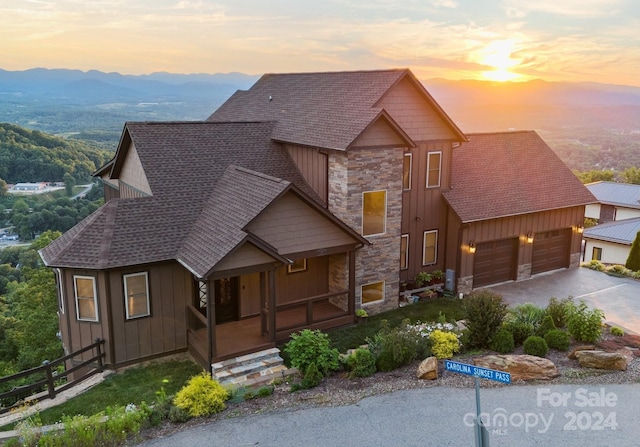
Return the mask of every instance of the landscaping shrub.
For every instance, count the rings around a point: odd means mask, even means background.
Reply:
[[[544,338],[535,335],[527,338],[523,344],[524,352],[527,354],[536,356],[540,357],[544,357],[548,351],[548,346]]]
[[[511,352],[514,350],[515,346],[514,338],[512,333],[504,327],[497,331],[492,340],[490,345],[490,349],[497,352],[501,354],[506,354]]]
[[[543,337],[545,336],[545,334],[552,330],[556,329],[556,327],[551,316],[547,314],[543,319],[536,331],[536,335]]]
[[[187,422],[191,417],[188,412],[183,409],[176,406],[172,406],[169,412],[169,419],[172,423],[177,424]]]
[[[546,309],[546,313],[552,317],[554,324],[556,328],[564,328],[566,325],[569,309],[573,302],[573,298],[569,297],[559,300],[555,297],[550,298],[550,299]]]
[[[599,309],[589,309],[586,302],[582,301],[578,304],[572,304],[569,309],[567,325],[570,335],[574,337],[577,341],[592,343],[596,342],[602,336],[602,326],[604,319],[604,313]]]
[[[229,396],[228,391],[207,373],[203,372],[202,374],[192,377],[188,382],[176,395],[173,402],[175,406],[184,410],[193,417],[207,416],[221,411],[226,407],[225,402]]]
[[[323,381],[324,376],[315,363],[311,363],[305,371],[301,386],[302,389],[308,389],[313,388],[319,385]]]
[[[487,347],[495,334],[501,325],[506,313],[506,305],[502,300],[501,296],[489,290],[480,290],[471,293],[463,299],[463,309],[466,322],[466,326],[469,331],[469,342],[471,347]]]
[[[448,359],[452,358],[454,354],[460,350],[460,344],[456,333],[435,329],[429,336],[431,343],[431,350],[433,355],[439,359]]]
[[[640,230],[636,235],[636,236],[631,246],[628,257],[624,266],[630,270],[631,270],[636,272],[640,270]]]
[[[545,334],[544,338],[549,348],[554,349],[561,351],[568,351],[570,344],[570,335],[566,332],[562,330],[558,329],[552,329]]]
[[[80,415],[72,417],[65,416],[62,421],[64,426],[63,430],[44,433],[36,437],[28,436],[23,445],[31,446],[36,445],[46,447],[62,447],[71,446],[78,447],[111,446],[123,445],[129,437],[137,435],[142,427],[151,411],[148,406],[137,407],[131,404],[126,407],[120,407],[113,409],[109,408],[104,412],[89,417]],[[37,439],[36,443],[32,442]]]
[[[339,368],[339,352],[335,349],[330,348],[330,341],[328,335],[318,330],[313,330],[305,329],[297,333],[291,334],[291,339],[285,346],[284,350],[290,358],[291,366],[295,367],[306,375],[306,372],[311,364],[314,364],[321,374],[325,377]]]
[[[531,303],[525,303],[508,310],[506,317],[506,321],[514,321],[532,324],[535,332],[542,322],[546,314],[545,310]]]
[[[631,270],[621,265],[616,264],[605,267],[605,271],[607,273],[616,276],[625,277],[630,276],[633,272],[633,270]]]
[[[358,377],[368,377],[376,373],[376,360],[370,349],[360,348],[354,351],[346,360],[346,366],[349,371],[349,378]]]
[[[403,320],[399,326],[391,329],[387,321],[383,321],[381,330],[372,338],[367,338],[369,348],[376,358],[376,366],[378,371],[391,371],[411,362],[420,356],[427,356],[430,351],[430,342],[428,337],[422,337],[419,330],[409,324],[409,320]]]
[[[590,269],[602,272],[605,271],[606,266],[599,261],[597,260],[592,260],[589,262],[581,265]]]
[[[535,331],[533,324],[528,322],[518,321],[506,321],[503,327],[511,333],[513,337],[515,345],[518,346],[522,345],[529,336],[534,335]]]
[[[622,328],[613,326],[612,328],[611,326],[610,332],[612,335],[621,337],[624,336],[624,331]]]

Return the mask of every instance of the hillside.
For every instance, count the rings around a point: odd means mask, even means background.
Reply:
[[[56,137],[39,131],[34,131],[12,124],[0,123],[0,178],[9,183],[45,181],[63,181],[65,174],[70,173],[77,182],[85,182],[91,179],[91,174],[113,156],[112,152],[97,149],[83,142]]]
[[[249,88],[259,77],[240,73],[220,74],[193,74],[189,75],[165,73],[137,76],[91,71],[34,69],[23,71],[0,71],[0,122],[8,122],[62,136],[86,141],[112,151],[117,145],[125,121],[203,120],[237,90]],[[484,81],[431,79],[423,82],[428,90],[464,132],[506,131],[516,129],[535,129],[571,169],[583,171],[594,169],[612,169],[620,171],[631,166],[640,166],[640,88],[592,83],[565,83],[540,81],[499,83]]]
[[[8,122],[58,135],[93,141],[105,147],[115,148],[125,121],[203,120],[239,88],[248,88],[258,77],[238,73],[181,75],[165,73],[137,76],[89,71],[58,69],[32,69],[23,71],[10,71],[0,70],[0,122]]]

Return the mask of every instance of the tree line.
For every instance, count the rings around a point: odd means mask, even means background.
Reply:
[[[63,181],[65,174],[69,174],[78,182],[86,182],[91,180],[91,174],[99,167],[112,158],[113,152],[98,149],[82,142],[61,138],[38,131],[26,129],[12,124],[0,123],[0,179],[7,183],[52,181]]]

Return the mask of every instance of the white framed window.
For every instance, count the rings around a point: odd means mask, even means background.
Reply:
[[[95,322],[99,321],[95,277],[74,275],[74,288],[76,312],[77,320]]]
[[[380,301],[384,300],[385,296],[384,290],[385,286],[385,282],[383,281],[366,284],[361,286],[361,300],[362,304],[366,304]]]
[[[146,271],[141,273],[138,273],[123,275],[125,299],[126,320],[149,316],[150,314],[149,292],[148,283],[148,276]]]
[[[422,265],[431,265],[437,263],[437,248],[438,230],[430,230],[424,232],[423,243],[423,256]]]
[[[55,272],[55,276],[58,288],[58,307],[61,314],[65,314],[64,305],[64,294],[63,279],[63,275],[60,269],[56,267]]]
[[[593,247],[592,252],[592,260],[602,261],[602,248],[598,247]]]
[[[405,153],[403,159],[403,190],[411,190],[411,183],[412,161],[412,153]]]
[[[287,271],[288,273],[292,273],[303,272],[307,270],[307,259],[305,258],[301,258],[303,259],[296,260],[291,264],[287,266]]]
[[[441,176],[441,172],[442,152],[429,152],[427,155],[427,171],[426,188],[431,188],[440,187]]]
[[[386,211],[387,205],[386,194],[386,190],[381,190],[377,191],[363,192],[363,203],[362,216],[363,236],[369,236],[383,234],[386,232]]]
[[[403,270],[408,268],[408,254],[409,238],[409,234],[405,234],[401,236],[400,262],[400,269]]]

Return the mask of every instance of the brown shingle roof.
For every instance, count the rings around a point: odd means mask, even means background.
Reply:
[[[277,122],[273,135],[275,140],[317,147],[341,150],[346,150],[350,145],[383,110],[375,105],[391,87],[408,75],[420,88],[425,89],[406,68],[392,70],[285,74],[265,74],[247,91],[238,91],[207,119],[212,121],[265,120]],[[430,101],[454,131],[464,138],[461,132],[425,90],[425,98]]]
[[[205,206],[216,205],[215,199],[209,200],[223,184],[218,185],[228,167],[233,165],[260,172],[275,178],[285,178],[313,199],[319,201],[318,197],[307,185],[286,152],[271,140],[273,123],[248,123],[181,122],[177,123],[126,123],[124,131],[134,143],[154,196],[134,199],[114,199],[40,252],[46,265],[58,267],[102,269],[176,259],[182,254],[191,254],[188,236],[204,214],[210,212]],[[235,231],[246,223],[246,211],[237,206],[230,210],[225,209],[225,221],[229,226],[219,227],[220,238],[235,237]],[[255,196],[257,201],[271,197],[266,190]]]
[[[534,130],[518,132],[476,134],[467,134],[469,141],[453,150],[452,189],[443,194],[446,200],[463,222],[468,222],[537,212],[592,203],[596,201],[593,196]]]
[[[264,175],[257,172],[234,166],[229,166],[217,184],[214,191],[181,248],[178,257],[179,261],[201,277],[206,276],[210,269],[221,260],[249,235],[243,228],[289,187],[291,183],[285,180]]]

